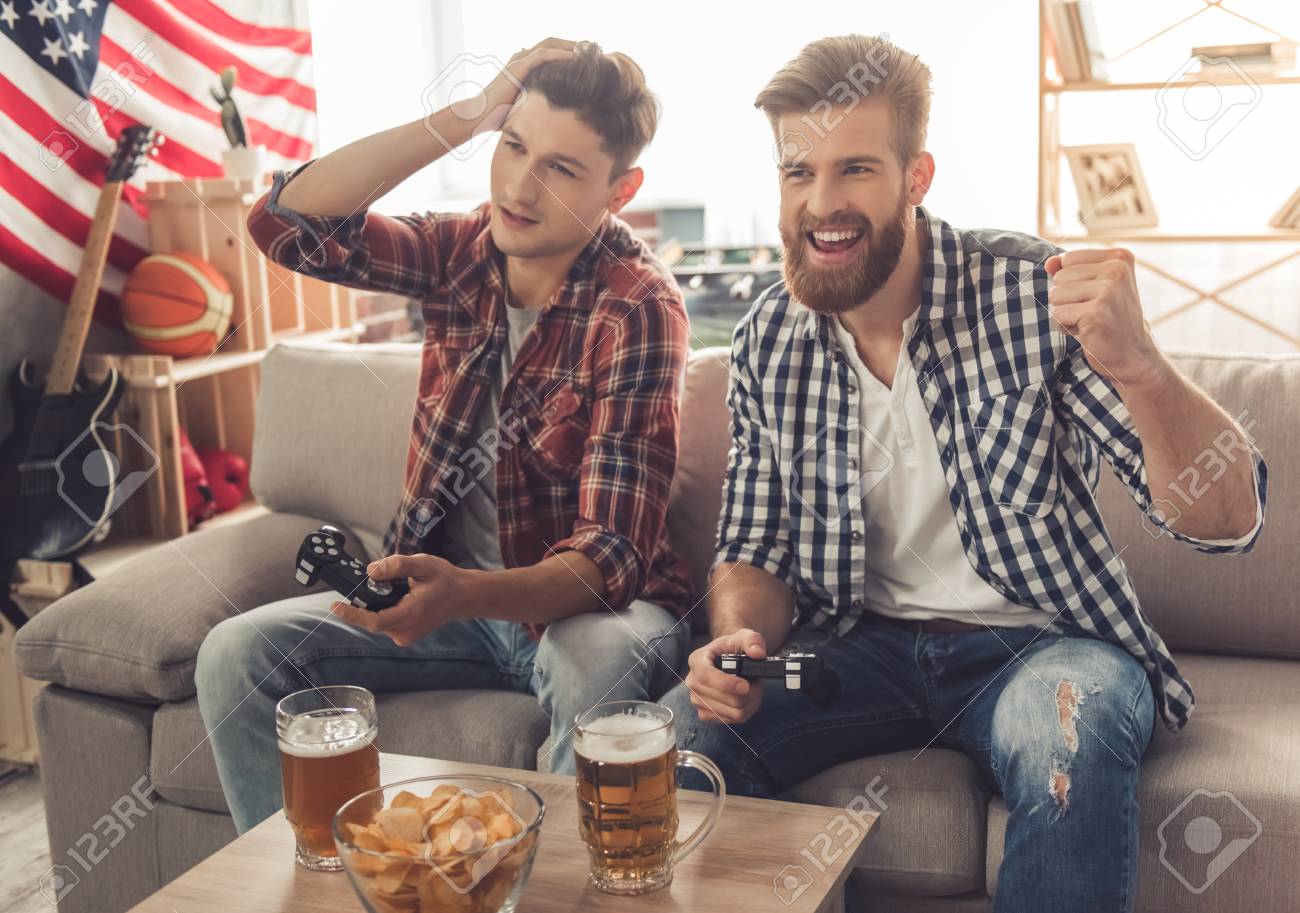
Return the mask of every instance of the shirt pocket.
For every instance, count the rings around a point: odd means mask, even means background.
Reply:
[[[529,443],[523,461],[544,477],[557,481],[572,481],[578,477],[590,429],[590,414],[580,393],[570,385],[564,384],[531,409],[523,424]],[[537,400],[536,393],[529,398]]]
[[[419,401],[427,407],[437,404],[444,396],[467,359],[486,340],[486,331],[471,322],[456,319],[445,307],[436,308],[432,305],[425,305],[426,324],[418,391]]]
[[[1055,422],[1050,396],[1045,384],[1040,382],[974,402],[968,408],[978,459],[991,497],[1001,506],[1022,514],[1040,518],[1050,515],[1060,497],[1060,480],[1055,434]]]

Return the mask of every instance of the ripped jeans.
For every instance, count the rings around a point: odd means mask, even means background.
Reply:
[[[661,699],[676,714],[679,746],[704,753],[723,769],[729,791],[744,795],[771,797],[829,767],[864,756],[943,745],[961,750],[973,759],[989,787],[1002,795],[1010,811],[994,906],[998,913],[1051,910],[1057,913],[1119,913],[1133,909],[1137,882],[1139,808],[1136,795],[1139,761],[1152,736],[1155,717],[1153,692],[1141,665],[1121,648],[1078,632],[1026,627],[932,635],[870,613],[845,637],[797,632],[781,651],[814,650],[837,670],[843,693],[835,707],[819,711],[803,694],[785,691],[778,681],[765,682],[762,704],[752,719],[733,727],[700,722],[683,684]],[[678,774],[681,787],[707,789],[699,773],[686,769]]]

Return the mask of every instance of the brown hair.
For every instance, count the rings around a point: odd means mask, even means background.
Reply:
[[[820,39],[807,45],[775,74],[757,96],[754,105],[765,113],[775,129],[778,117],[783,114],[810,112],[820,102],[838,107],[871,97],[883,99],[892,112],[894,125],[892,143],[896,155],[904,165],[924,148],[930,107],[931,71],[916,55],[900,48],[884,37],[851,34]]]
[[[524,89],[541,93],[552,106],[573,111],[603,139],[602,148],[616,160],[610,180],[630,167],[655,134],[659,113],[658,101],[647,87],[642,69],[626,55],[619,53],[604,53],[595,42],[579,42],[571,59],[544,63],[534,68],[524,79]]]

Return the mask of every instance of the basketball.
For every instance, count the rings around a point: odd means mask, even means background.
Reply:
[[[233,301],[233,296],[228,282],[213,266],[196,255],[185,253],[153,254],[140,261],[128,275],[121,297],[121,309],[124,326],[141,348],[149,352],[180,357],[204,355],[214,351],[229,327]]]

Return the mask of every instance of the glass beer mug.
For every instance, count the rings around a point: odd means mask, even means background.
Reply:
[[[363,792],[379,787],[380,770],[377,745],[377,721],[374,697],[367,689],[353,686],[327,686],[299,691],[284,697],[276,707],[277,739],[280,753],[285,815],[296,836],[296,861],[307,869],[332,871],[341,869],[331,829],[334,815],[344,803]]]
[[[673,713],[666,707],[643,701],[616,701],[597,705],[577,717],[574,739],[580,834],[591,856],[591,883],[600,890],[617,894],[643,894],[671,884],[673,867],[701,844],[718,821],[725,798],[725,783],[717,766],[703,754],[677,749]],[[685,840],[679,841],[675,775],[678,766],[699,769],[711,782],[715,796],[706,818]]]

